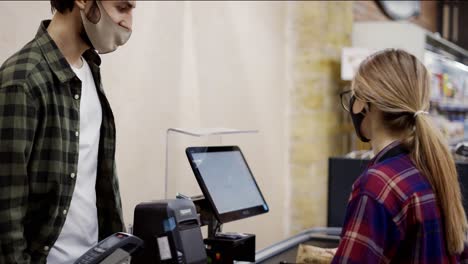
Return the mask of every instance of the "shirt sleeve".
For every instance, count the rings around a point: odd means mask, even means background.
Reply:
[[[24,229],[23,222],[26,212],[28,197],[28,185],[29,183],[27,169],[28,162],[37,123],[36,114],[36,108],[30,96],[22,86],[0,87],[0,263],[19,264],[26,264],[31,262],[30,257],[27,252],[27,243],[24,234]]]
[[[352,264],[356,263],[389,263],[391,258],[397,250],[399,238],[399,231],[391,216],[383,205],[367,195],[359,195],[351,200],[348,205],[340,243],[335,256],[332,262],[333,264],[344,263],[348,263]]]

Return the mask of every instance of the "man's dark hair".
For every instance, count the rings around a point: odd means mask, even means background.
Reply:
[[[52,12],[53,12],[56,10],[61,13],[65,13],[69,11],[71,12],[73,10],[74,4],[74,0],[50,0]]]

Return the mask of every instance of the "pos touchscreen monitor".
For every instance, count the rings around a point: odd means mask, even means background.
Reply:
[[[195,176],[205,197],[211,205],[216,216],[220,223],[224,223],[241,219],[268,212],[269,210],[268,206],[239,147],[235,146],[211,146],[207,147],[190,147],[186,149],[186,153]]]

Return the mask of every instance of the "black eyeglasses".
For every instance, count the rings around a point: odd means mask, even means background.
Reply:
[[[350,111],[349,106],[350,106],[350,102],[353,95],[353,94],[352,90],[347,90],[342,92],[341,91],[340,96],[341,104],[344,110],[348,112]]]

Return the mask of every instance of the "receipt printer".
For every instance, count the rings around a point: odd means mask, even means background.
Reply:
[[[135,209],[134,214],[134,219],[133,234],[144,241],[145,247],[140,254],[132,258],[132,264],[151,264],[155,263],[168,264],[178,263],[191,264],[198,264],[207,263],[206,251],[203,240],[200,227],[199,220],[195,207],[192,201],[184,199],[172,199],[138,204]]]

